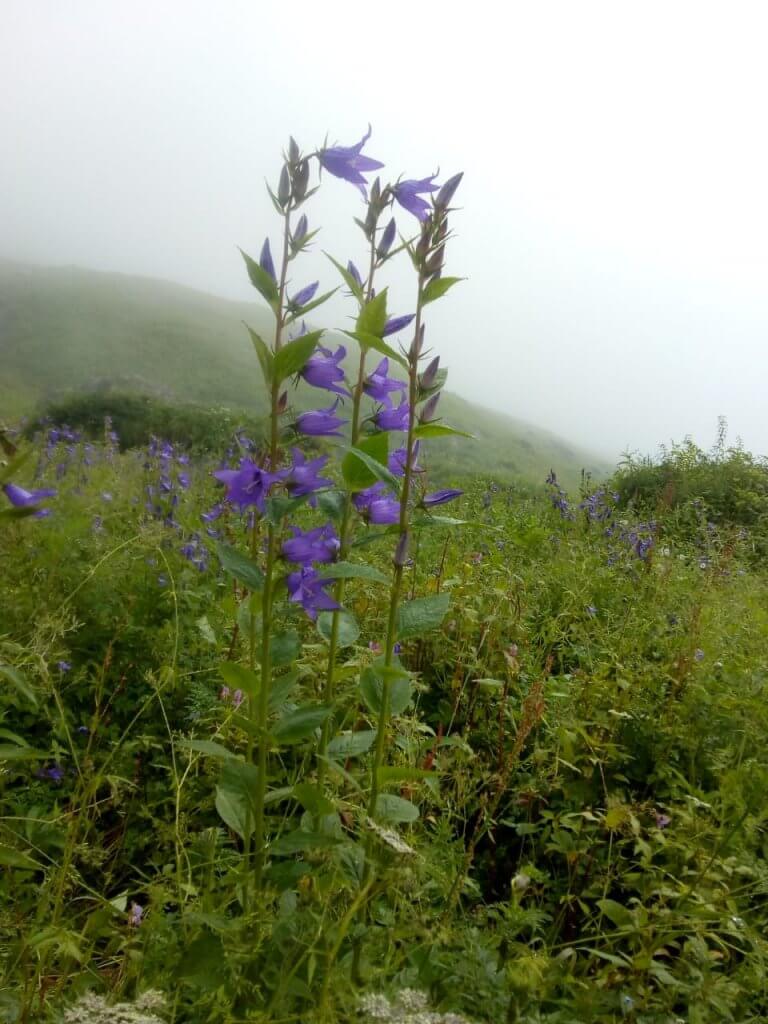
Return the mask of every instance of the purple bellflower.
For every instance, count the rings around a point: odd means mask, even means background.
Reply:
[[[389,394],[398,391],[404,393],[406,388],[405,382],[388,377],[389,362],[388,358],[384,357],[373,372],[366,379],[363,386],[364,392],[376,401],[385,403],[389,402]]]
[[[315,562],[325,563],[334,561],[340,548],[340,541],[331,524],[327,524],[304,532],[298,527],[293,527],[293,537],[284,542],[282,546],[283,557],[288,561],[305,565]]]
[[[349,422],[339,418],[334,415],[340,400],[337,398],[335,403],[326,409],[314,410],[300,414],[297,418],[296,427],[299,432],[310,436],[343,436],[337,428]]]
[[[405,396],[403,393],[399,406],[394,407],[391,402],[387,397],[384,407],[374,417],[377,428],[386,431],[398,430],[396,431],[407,431],[408,427],[410,408]]]
[[[55,489],[46,488],[29,491],[13,483],[4,484],[2,489],[8,499],[13,506],[19,508],[34,508],[47,498],[54,497],[57,493]],[[35,518],[42,518],[51,514],[50,509],[38,508],[34,513]]]
[[[284,472],[268,473],[247,457],[240,460],[240,468],[236,470],[220,470],[213,473],[214,477],[227,486],[227,500],[242,507],[254,506],[263,513],[267,496],[271,487],[283,478]]]
[[[368,130],[358,144],[349,147],[339,146],[325,148],[317,153],[318,159],[323,169],[334,176],[347,181],[357,186],[365,198],[367,182],[362,173],[382,168],[384,164],[378,160],[362,155],[362,150],[371,134],[371,128],[369,124]]]
[[[395,199],[402,207],[422,221],[428,217],[430,210],[429,204],[422,198],[420,194],[438,191],[438,186],[433,184],[435,175],[422,179],[401,181],[391,188]]]
[[[405,328],[414,320],[415,314],[409,314],[390,318],[386,322],[382,333],[382,337],[386,337],[399,331]]]
[[[266,238],[262,248],[259,261],[261,268],[265,271],[276,281],[276,273],[270,247],[269,239]]]
[[[422,507],[429,509],[450,502],[461,496],[464,492],[460,489],[442,489],[427,495],[425,495],[421,502]]]
[[[333,584],[333,579],[320,577],[315,569],[309,566],[304,566],[299,570],[288,575],[286,581],[290,602],[300,603],[310,618],[315,619],[319,611],[330,611],[339,610],[341,606],[327,593],[325,588]]]
[[[384,482],[378,482],[372,486],[357,493],[353,497],[353,502],[365,521],[374,525],[392,525],[398,523],[400,519],[400,507],[399,502],[386,488]]]
[[[319,282],[317,281],[306,286],[289,299],[289,306],[296,308],[301,308],[310,302],[314,296],[319,286]]]
[[[390,472],[399,477],[404,476],[407,456],[407,451],[405,447],[401,447],[389,453],[387,463]],[[420,441],[416,441],[413,447],[411,469],[412,473],[419,473],[423,471],[421,467],[418,466],[417,461],[420,444]]]
[[[319,345],[299,374],[306,382],[315,387],[319,387],[345,397],[350,397],[349,391],[339,386],[339,382],[344,381],[345,377],[344,371],[340,364],[346,355],[346,348],[340,344],[334,355],[329,349]]]
[[[333,480],[318,476],[318,472],[327,464],[329,456],[325,455],[313,460],[307,460],[305,455],[299,448],[292,448],[293,464],[285,479],[288,492],[291,497],[300,497],[311,494],[323,488],[332,486]]]

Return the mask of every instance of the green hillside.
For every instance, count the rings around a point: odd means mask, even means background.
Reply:
[[[268,330],[270,314],[257,304],[232,302],[171,283],[113,273],[102,273],[76,268],[43,268],[0,262],[0,414],[8,418],[30,413],[73,392],[107,388],[151,393],[169,400],[227,407],[258,415],[265,407],[258,365],[242,322],[246,321],[256,329]],[[432,464],[445,476],[474,472],[538,482],[552,465],[566,483],[574,484],[583,466],[599,475],[605,468],[599,458],[580,450],[549,433],[499,413],[489,411],[446,392],[439,410],[447,423],[476,435],[477,440],[443,439],[434,443]],[[307,388],[297,392],[293,399],[299,408],[318,403],[318,392]]]

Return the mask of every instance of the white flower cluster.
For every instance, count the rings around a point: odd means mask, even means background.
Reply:
[[[372,819],[366,817],[365,824],[384,843],[399,854],[409,856],[415,854],[415,850],[404,841],[397,832],[384,828]]]
[[[66,1011],[63,1018],[64,1024],[165,1024],[153,1011],[161,1011],[165,1004],[164,997],[159,991],[149,990],[137,998],[134,1004],[122,1003],[109,1005],[104,997],[90,993],[81,997],[76,1004]]]
[[[359,1010],[367,1022],[385,1022],[385,1024],[472,1024],[467,1018],[455,1013],[441,1013],[430,1010],[426,995],[416,990],[406,988],[397,993],[392,1001],[383,994],[370,994],[361,999]]]

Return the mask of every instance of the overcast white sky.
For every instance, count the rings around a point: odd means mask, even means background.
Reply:
[[[753,451],[768,452],[765,398],[768,375],[768,63],[765,54],[768,8],[763,2],[560,2],[388,3],[240,0],[1,0],[0,19],[0,256],[47,264],[68,264],[168,278],[225,296],[252,298],[235,245],[257,252],[265,233],[277,230],[262,181],[279,171],[279,154],[290,132],[309,150],[325,138],[350,145],[373,123],[368,153],[385,161],[391,177],[465,171],[448,271],[470,278],[435,308],[429,337],[451,368],[451,389],[612,455],[691,435],[707,448],[714,440],[719,413]],[[363,240],[349,223],[360,203],[351,185],[329,178],[307,214],[325,229],[319,243],[342,259],[361,257]],[[410,311],[412,291],[405,272],[392,275],[393,313]],[[319,255],[310,259],[305,278],[337,283]],[[341,303],[329,311],[337,326],[345,313]]]

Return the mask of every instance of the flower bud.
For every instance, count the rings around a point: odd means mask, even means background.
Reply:
[[[284,413],[286,411],[288,404],[288,395],[287,391],[283,391],[281,395],[279,396],[277,406],[277,412],[279,415]]]
[[[293,245],[299,245],[307,234],[308,232],[308,221],[306,215],[302,214],[297,223],[293,233]]]
[[[435,418],[434,414],[440,398],[440,393],[437,393],[428,400],[423,407],[418,417],[421,424],[426,424],[432,422]]]
[[[391,218],[382,235],[377,250],[377,255],[380,260],[386,256],[392,246],[396,232],[396,223],[394,218]]]
[[[300,152],[298,145],[292,135],[289,140],[288,154],[289,160],[294,165],[299,162]]]
[[[438,368],[439,370],[440,357],[436,356],[428,365],[424,372],[419,376],[419,386],[423,391],[427,391],[433,387],[437,378]]]
[[[424,338],[426,325],[422,324],[415,335],[409,350],[409,359],[412,361],[419,359],[424,344]]]
[[[280,176],[278,188],[278,200],[281,206],[285,207],[291,199],[291,183],[287,165],[284,164]]]
[[[297,166],[293,178],[293,194],[295,199],[299,201],[303,200],[306,194],[309,181],[309,164],[307,160],[302,160]]]
[[[425,272],[429,275],[435,274],[441,270],[444,262],[444,245],[440,245],[432,254],[427,261],[425,265]]]
[[[445,209],[450,203],[463,177],[464,172],[460,172],[446,181],[440,190],[435,200],[435,207]]]

